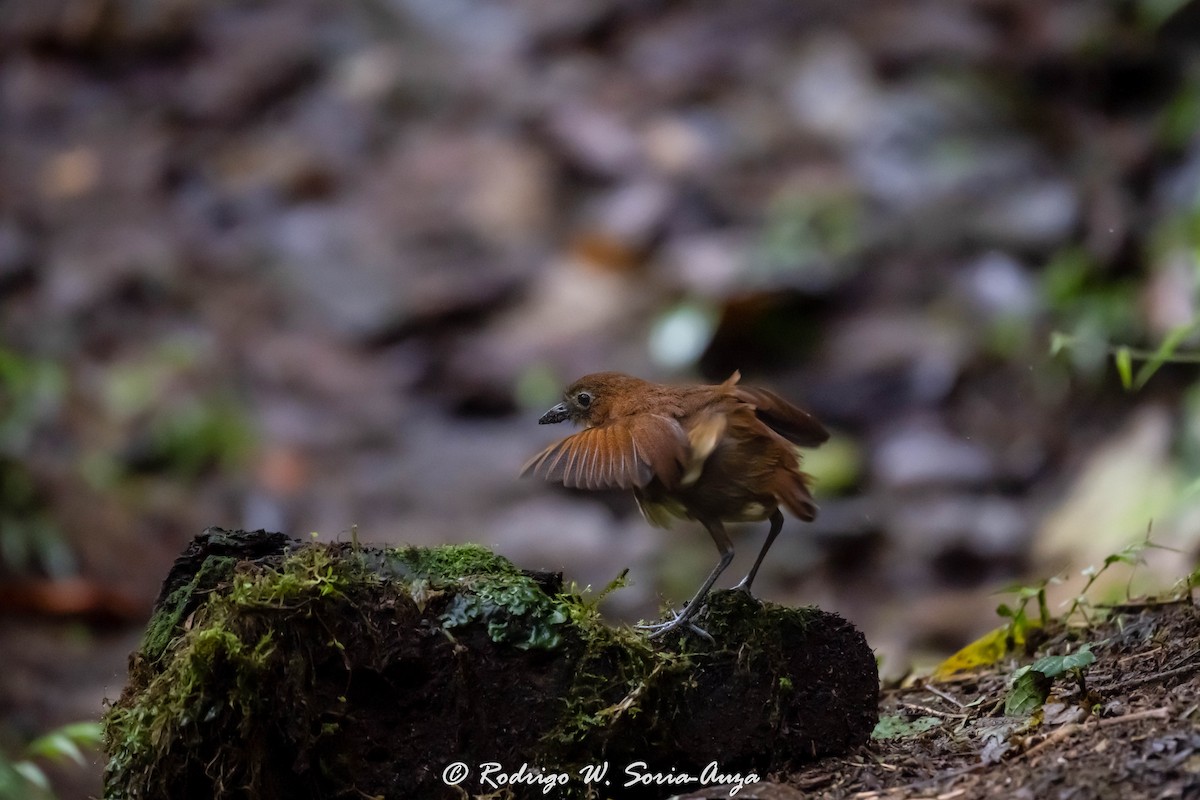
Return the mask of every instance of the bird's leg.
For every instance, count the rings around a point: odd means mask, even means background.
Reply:
[[[733,589],[749,593],[757,572],[773,542],[781,531],[784,521],[782,512],[777,508],[770,517],[770,529],[763,546],[749,572]]]
[[[663,623],[639,627],[650,632],[651,639],[686,624],[708,637],[707,634],[691,625],[690,620],[699,612],[703,600],[719,576],[727,567],[734,557],[734,548],[721,523],[715,520],[713,521],[702,521],[714,541],[720,553],[720,559],[698,591],[682,611],[675,614],[673,619]]]

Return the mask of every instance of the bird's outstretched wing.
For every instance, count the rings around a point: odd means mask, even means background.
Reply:
[[[644,487],[656,478],[669,487],[677,485],[689,451],[688,438],[678,421],[668,416],[653,414],[639,414],[617,420],[602,426],[585,429],[551,445],[528,461],[522,469],[522,475],[535,474],[552,481],[559,481],[571,488],[595,489]]]
[[[757,387],[739,387],[733,389],[734,395],[740,400],[754,406],[756,415],[766,425],[792,443],[804,447],[817,447],[829,438],[828,430],[809,413],[793,405],[772,391]]]

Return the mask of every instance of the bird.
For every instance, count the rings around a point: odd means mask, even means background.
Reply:
[[[692,623],[710,589],[735,556],[724,524],[770,520],[768,535],[751,569],[734,588],[749,594],[757,572],[784,523],[781,506],[803,521],[812,521],[818,512],[810,490],[810,477],[801,470],[800,447],[815,448],[830,438],[827,429],[812,415],[765,388],[739,386],[740,373],[736,371],[720,385],[662,385],[617,372],[599,372],[583,376],[567,387],[561,401],[538,418],[539,425],[569,421],[584,428],[548,446],[527,461],[521,472],[582,490],[631,489],[641,512],[651,525],[666,528],[676,519],[694,519],[705,527],[719,551],[719,560],[687,605],[666,622],[643,626],[654,638],[685,625],[708,636]]]

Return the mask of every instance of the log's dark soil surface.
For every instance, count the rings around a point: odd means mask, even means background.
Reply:
[[[885,690],[881,703],[880,716],[908,726],[907,734],[873,742],[852,755],[827,759],[738,792],[737,796],[754,800],[869,800],[899,798],[1029,798],[1165,799],[1200,798],[1200,612],[1188,596],[1182,600],[1112,607],[1105,621],[1086,627],[1051,626],[1035,653],[982,671]],[[1054,681],[1046,704],[1030,716],[1004,716],[1013,669],[1046,654],[1075,652],[1088,643],[1097,658],[1079,677],[1064,677]],[[677,796],[682,800],[729,797],[729,787],[709,787]]]

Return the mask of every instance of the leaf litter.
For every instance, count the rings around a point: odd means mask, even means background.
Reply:
[[[1124,604],[1098,610],[1089,625],[1052,621],[1029,651],[976,670],[947,677],[925,678],[883,690],[879,723],[871,743],[850,756],[820,761],[795,773],[770,776],[770,782],[743,788],[737,797],[758,800],[804,797],[810,800],[895,800],[899,798],[1072,798],[1139,800],[1143,798],[1200,798],[1200,612],[1189,594],[1181,600]],[[702,800],[723,795],[719,786],[680,796],[680,800]]]

